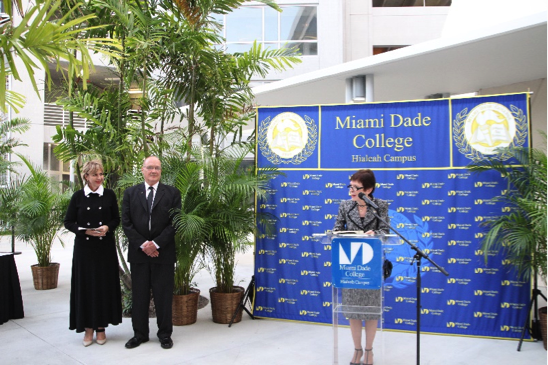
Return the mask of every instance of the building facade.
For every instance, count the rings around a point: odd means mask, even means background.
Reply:
[[[449,0],[284,0],[277,3],[284,11],[280,13],[260,3],[249,2],[229,15],[216,17],[223,25],[222,31],[227,43],[220,45],[228,52],[238,52],[247,50],[256,41],[269,48],[296,47],[301,55],[302,63],[282,73],[272,72],[264,79],[252,79],[254,85],[269,83],[319,70],[440,37],[451,4]],[[19,138],[29,146],[19,148],[18,152],[29,157],[33,163],[49,171],[50,175],[59,180],[70,180],[73,172],[69,163],[59,163],[54,154],[52,136],[56,134],[56,126],[68,123],[68,114],[54,103],[54,94],[47,89],[44,83],[45,73],[37,80],[40,86],[40,93],[36,96],[29,81],[11,83],[11,89],[26,96],[27,103],[17,116],[31,120],[31,129]],[[100,84],[112,77],[101,60],[97,57],[97,72],[91,76],[91,83]],[[84,120],[78,120],[75,125],[81,129],[86,128]],[[55,68],[52,64],[51,70],[55,75]]]

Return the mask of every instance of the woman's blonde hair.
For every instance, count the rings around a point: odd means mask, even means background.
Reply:
[[[92,161],[87,161],[83,166],[81,172],[82,179],[87,183],[86,176],[97,172],[98,171],[104,171],[102,163],[100,160],[90,160]]]

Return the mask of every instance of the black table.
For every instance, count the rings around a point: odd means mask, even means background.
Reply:
[[[19,319],[24,317],[23,303],[21,293],[21,289],[17,269],[14,258],[14,254],[0,254],[0,325],[12,319]]]

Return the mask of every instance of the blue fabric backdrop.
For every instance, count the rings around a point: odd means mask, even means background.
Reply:
[[[332,322],[331,247],[320,243],[313,235],[333,228],[340,202],[349,198],[346,186],[352,173],[365,167],[375,171],[377,184],[374,196],[389,202],[391,225],[448,271],[448,278],[424,260],[422,268],[422,303],[421,330],[427,332],[509,338],[519,338],[527,314],[526,310],[530,295],[530,283],[519,280],[501,255],[489,252],[487,265],[479,243],[486,230],[478,225],[486,219],[502,214],[507,208],[490,200],[506,191],[507,185],[495,173],[471,174],[465,167],[474,160],[495,152],[496,147],[512,144],[527,147],[529,143],[528,94],[513,94],[496,96],[426,101],[295,107],[262,107],[257,109],[257,164],[259,168],[275,165],[286,174],[272,180],[268,201],[260,202],[258,208],[279,218],[275,235],[257,237],[255,275],[256,280],[255,315],[262,317],[324,323]],[[386,255],[394,264],[393,275],[384,282],[384,328],[414,331],[416,322],[416,265],[412,264],[413,251],[406,244],[390,247]]]

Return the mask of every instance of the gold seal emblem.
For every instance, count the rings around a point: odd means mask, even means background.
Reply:
[[[505,148],[511,145],[519,148],[525,144],[528,133],[528,122],[527,115],[519,108],[513,105],[508,108],[500,103],[491,102],[487,102],[478,105],[469,112],[467,107],[456,114],[453,120],[453,138],[460,153],[472,160],[477,161],[483,159],[485,155],[492,155],[497,154],[499,159],[504,161],[511,157],[505,149]]]
[[[290,112],[284,112],[276,116],[269,125],[267,132],[267,140],[271,150],[280,157],[286,159],[292,158],[303,151],[308,140],[308,130],[305,121],[297,114]]]
[[[305,115],[304,119],[298,114],[291,112],[282,112],[271,119],[270,116],[266,118],[260,123],[258,135],[258,145],[263,156],[267,158],[272,164],[293,164],[297,165],[302,163],[313,154],[318,140],[318,129],[313,119]]]
[[[516,124],[512,113],[504,106],[498,103],[490,102],[483,103],[473,108],[465,121],[465,136],[469,144],[476,150],[486,155],[496,154],[495,149],[506,147],[511,144],[516,132]]]

